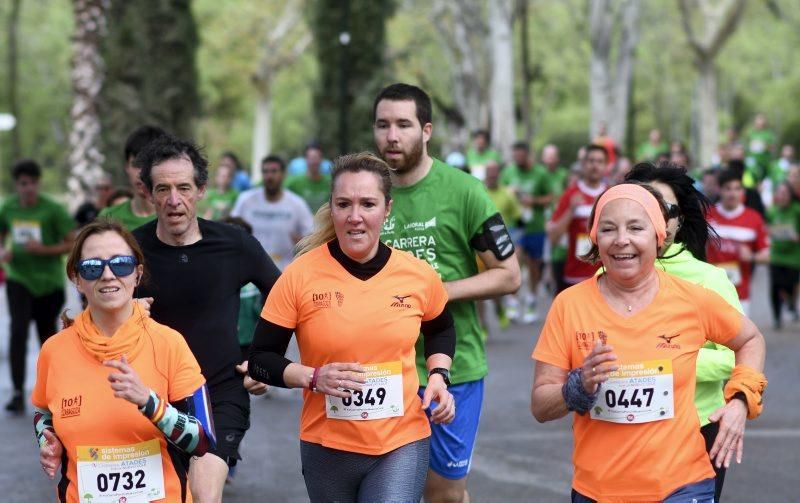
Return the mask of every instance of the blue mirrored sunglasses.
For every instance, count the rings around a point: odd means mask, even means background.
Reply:
[[[130,275],[135,271],[137,264],[136,258],[132,256],[124,256],[120,255],[107,259],[91,258],[80,261],[77,266],[77,272],[84,280],[91,281],[99,279],[103,274],[104,268],[108,265],[112,273],[117,277],[125,277]]]

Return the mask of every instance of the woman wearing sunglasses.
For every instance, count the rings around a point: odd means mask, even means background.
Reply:
[[[58,501],[109,500],[190,501],[186,485],[187,455],[201,456],[215,443],[204,378],[197,363],[180,333],[152,321],[133,298],[134,290],[144,273],[142,252],[131,234],[114,221],[101,218],[82,229],[68,258],[67,275],[87,300],[87,308],[73,320],[62,315],[66,327],[46,342],[39,355],[36,384],[31,398],[36,410],[34,420],[43,471],[52,479],[63,458],[66,462],[57,490]]]

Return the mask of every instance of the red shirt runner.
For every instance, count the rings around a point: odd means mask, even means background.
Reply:
[[[589,219],[593,205],[598,197],[606,190],[607,186],[602,184],[596,188],[590,188],[583,181],[580,181],[566,189],[561,197],[550,221],[556,222],[570,209],[571,200],[577,193],[581,198],[581,202],[575,209],[567,230],[567,256],[564,268],[564,282],[571,284],[576,284],[593,276],[600,265],[590,264],[582,261],[578,257],[588,252],[592,246],[589,236]]]

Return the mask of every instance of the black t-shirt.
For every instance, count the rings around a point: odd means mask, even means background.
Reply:
[[[240,288],[252,281],[265,298],[279,276],[279,271],[256,239],[234,226],[198,219],[202,239],[188,246],[170,246],[159,240],[156,234],[157,219],[132,231],[142,248],[149,279],[137,288],[136,297],[154,297],[151,313],[153,319],[182,333],[199,363],[203,374],[210,385],[236,376],[235,365],[242,362],[237,333]]]

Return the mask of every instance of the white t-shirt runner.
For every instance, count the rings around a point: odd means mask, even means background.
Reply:
[[[313,217],[308,206],[302,198],[287,189],[283,189],[281,199],[275,203],[267,200],[263,187],[258,187],[244,192],[239,196],[231,212],[231,216],[243,218],[253,227],[253,236],[257,239],[279,269],[283,270],[292,260],[294,248],[297,240],[309,234],[313,228]]]

